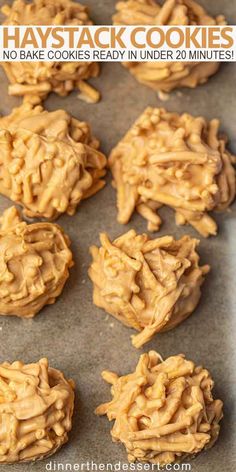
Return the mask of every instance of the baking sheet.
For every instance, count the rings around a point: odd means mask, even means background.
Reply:
[[[189,358],[209,369],[215,380],[215,396],[224,400],[224,418],[219,439],[214,448],[197,456],[191,463],[192,472],[231,472],[235,471],[236,451],[235,413],[236,381],[236,299],[235,280],[236,258],[235,240],[236,226],[236,204],[231,212],[216,216],[219,227],[219,236],[205,240],[201,238],[200,252],[202,262],[211,264],[212,270],[203,287],[203,293],[200,305],[190,318],[172,331],[158,335],[140,351],[131,346],[130,337],[132,331],[92,304],[92,287],[87,275],[90,258],[88,250],[91,244],[99,244],[99,232],[106,230],[112,239],[132,227],[141,232],[146,231],[146,222],[136,214],[127,226],[120,226],[116,221],[116,197],[108,178],[107,186],[92,198],[84,202],[73,217],[62,216],[58,221],[71,238],[75,264],[66,287],[55,305],[47,307],[33,320],[22,320],[12,317],[0,317],[0,361],[21,359],[25,362],[37,361],[41,357],[47,356],[51,365],[62,370],[66,376],[74,379],[76,383],[76,400],[73,427],[68,444],[49,459],[35,463],[1,466],[1,471],[45,471],[49,461],[65,464],[84,463],[89,460],[98,463],[110,463],[127,462],[124,446],[112,443],[110,435],[111,425],[105,417],[99,418],[94,415],[94,410],[97,405],[110,399],[109,387],[101,379],[100,374],[104,367],[123,374],[133,371],[140,353],[154,348],[165,357],[182,352]],[[146,106],[165,106],[169,111],[188,112],[210,118],[217,117],[221,119],[223,129],[229,136],[231,150],[236,153],[236,100],[235,96],[236,64],[223,64],[219,73],[205,85],[193,90],[186,89],[173,93],[166,103],[161,102],[153,91],[137,83],[121,65],[115,64],[103,64],[100,77],[92,81],[102,93],[102,101],[95,105],[88,105],[76,99],[75,93],[66,98],[51,95],[44,105],[50,110],[63,108],[78,118],[91,123],[93,132],[101,141],[103,152],[108,153]],[[83,2],[90,6],[94,21],[99,24],[109,24],[116,0],[88,0]],[[201,0],[211,14],[224,13],[231,24],[236,24],[236,0],[221,0],[210,2]],[[174,221],[174,213],[168,209],[161,209],[164,222],[158,235],[171,234],[178,238],[187,233],[196,237],[196,232],[190,227],[176,228]],[[4,74],[0,69],[1,113],[9,113],[12,107],[20,104],[20,99],[7,97],[7,81]],[[0,212],[8,207],[10,202],[0,195]],[[0,1],[1,6],[6,2]]]

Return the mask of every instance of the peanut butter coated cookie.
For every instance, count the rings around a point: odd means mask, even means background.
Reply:
[[[5,464],[17,462],[34,461],[47,457],[55,453],[68,439],[68,433],[71,429],[74,404],[74,385],[71,380],[67,380],[59,370],[49,367],[47,359],[41,359],[37,363],[27,364],[17,361],[11,364],[7,362],[0,364],[0,435],[1,439],[0,450],[0,463]]]
[[[69,239],[58,225],[46,222],[29,224],[22,221],[18,212],[14,206],[5,211],[1,219],[0,240],[0,315],[15,315],[19,317],[28,318],[32,317],[38,313],[45,305],[54,303],[56,299],[61,293],[66,282],[69,276],[69,270],[73,265],[73,261],[72,254],[69,248],[70,244]]]
[[[102,246],[98,248],[94,246],[90,248],[93,259],[89,272],[90,277],[93,283],[93,298],[94,304],[104,309],[126,325],[132,327],[141,332],[131,338],[133,345],[138,348],[147,342],[158,332],[171,329],[180,323],[190,315],[198,304],[201,294],[200,288],[209,269],[208,265],[199,267],[199,257],[196,251],[198,241],[186,235],[176,242],[173,237],[167,236],[156,239],[150,239],[147,234],[137,235],[133,229],[111,242],[105,233],[100,236]]]
[[[219,122],[216,118],[208,122],[202,117],[194,117],[186,113],[181,115],[168,112],[164,109],[148,107],[137,120],[124,137],[113,150],[109,159],[109,163],[114,179],[114,185],[117,190],[118,221],[123,224],[128,222],[135,210],[148,220],[148,230],[153,231],[158,231],[162,221],[156,211],[163,205],[167,205],[175,210],[177,224],[181,225],[189,223],[202,235],[206,237],[217,234],[217,226],[209,212],[214,210],[219,211],[226,211],[235,197],[236,187],[235,170],[233,166],[235,159],[226,148],[227,137],[219,135]]]
[[[99,93],[92,87],[86,83],[86,79],[93,77],[97,77],[99,73],[99,67],[97,63],[93,62],[81,62],[6,62],[2,64],[10,83],[8,91],[10,95],[36,95],[44,100],[50,92],[54,92],[62,96],[66,96],[74,89],[78,89],[80,93],[79,97],[89,102],[97,102],[100,97]],[[4,5],[1,10],[6,17],[3,25],[57,25],[69,25],[74,26],[89,25],[93,24],[89,16],[88,9],[79,3],[68,0],[31,0],[29,3],[23,0],[16,0],[10,5]]]
[[[94,194],[104,186],[106,182],[101,178],[105,175],[106,157],[98,150],[99,142],[91,134],[89,125],[76,119],[63,110],[48,112],[40,105],[34,106],[26,101],[21,107],[15,108],[11,114],[0,119],[0,192],[15,202],[23,206],[25,214],[30,217],[41,217],[49,219],[56,219],[62,212],[73,216],[79,203],[84,199]]]
[[[193,457],[204,449],[212,446],[218,438],[220,427],[219,423],[222,416],[222,400],[214,400],[212,395],[213,381],[209,372],[201,366],[196,366],[193,362],[186,359],[182,354],[170,357],[163,361],[158,353],[151,351],[141,356],[134,373],[119,377],[116,373],[108,371],[102,373],[104,380],[112,385],[111,390],[112,400],[99,406],[95,412],[99,415],[106,415],[110,421],[115,420],[111,433],[113,441],[124,443],[130,462],[139,461],[162,465],[161,466]]]
[[[225,25],[225,18],[221,16],[214,18],[209,15],[202,6],[192,0],[164,0],[163,6],[155,0],[124,0],[118,2],[116,6],[117,11],[113,18],[114,25],[135,25],[160,26],[167,25],[171,26],[182,25]],[[140,82],[158,91],[168,92],[178,87],[189,87],[193,88],[200,84],[205,83],[209,77],[216,73],[219,67],[219,63],[209,62],[152,62],[132,62],[124,64],[135,78]]]

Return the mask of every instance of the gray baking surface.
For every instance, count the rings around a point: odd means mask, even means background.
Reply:
[[[130,337],[132,331],[92,304],[92,287],[87,275],[87,270],[90,263],[89,245],[99,243],[99,232],[106,231],[113,238],[133,227],[140,232],[146,231],[146,222],[135,214],[130,223],[123,227],[116,222],[116,196],[108,178],[107,187],[92,198],[82,203],[74,217],[62,216],[58,221],[71,238],[75,262],[70,278],[62,294],[55,305],[44,308],[33,320],[23,320],[12,317],[0,317],[0,361],[21,359],[25,362],[37,361],[41,357],[47,356],[52,366],[59,368],[76,382],[76,400],[73,427],[68,444],[48,460],[35,463],[1,466],[1,471],[45,471],[48,461],[75,464],[93,460],[98,463],[127,462],[125,447],[111,442],[110,430],[112,425],[105,417],[99,418],[94,415],[94,409],[99,403],[110,400],[109,387],[102,380],[100,374],[103,369],[107,368],[123,374],[133,371],[141,352],[156,348],[164,357],[182,352],[189,358],[209,369],[215,381],[215,395],[224,401],[224,415],[220,437],[214,448],[197,456],[191,463],[193,472],[231,472],[235,471],[236,453],[235,411],[236,383],[236,298],[235,279],[236,257],[235,241],[236,225],[236,204],[232,208],[232,212],[216,215],[219,226],[219,235],[206,240],[201,238],[200,251],[202,262],[210,263],[212,269],[203,288],[201,303],[193,315],[179,327],[167,333],[158,335],[140,351],[131,346]],[[75,93],[66,98],[51,95],[44,105],[50,110],[63,108],[78,118],[91,123],[93,132],[100,139],[103,152],[108,153],[146,106],[165,106],[169,111],[188,112],[209,118],[218,117],[222,123],[222,129],[229,135],[230,149],[236,153],[236,121],[235,106],[236,64],[224,64],[218,73],[205,85],[193,90],[186,89],[172,93],[168,102],[162,103],[153,91],[137,83],[120,64],[103,64],[100,77],[93,82],[102,94],[102,100],[97,105],[88,105],[76,99]],[[109,24],[116,0],[87,0],[94,21],[99,24]],[[164,208],[161,212],[164,222],[158,235],[172,234],[177,238],[187,233],[198,238],[197,233],[190,227],[175,227],[173,211]],[[236,24],[236,0],[201,1],[212,14],[224,13],[230,24]],[[21,100],[7,96],[7,81],[1,69],[1,113],[9,113],[11,108],[19,104]],[[0,210],[7,208],[12,203],[0,195]]]

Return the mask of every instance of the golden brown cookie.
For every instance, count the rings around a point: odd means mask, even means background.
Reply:
[[[68,433],[71,429],[74,404],[74,385],[71,380],[67,380],[59,370],[49,367],[47,359],[41,359],[37,363],[25,364],[20,361],[16,361],[11,364],[7,362],[0,364],[0,435],[1,439],[0,450],[0,463],[4,464],[27,461],[35,461],[49,456],[55,453],[62,445],[68,441]]]
[[[117,11],[113,18],[114,25],[145,25],[150,26],[175,25],[225,25],[225,19],[222,15],[215,18],[211,17],[202,6],[193,0],[165,0],[162,6],[157,0],[122,0],[117,3],[116,7]],[[189,87],[193,88],[200,84],[205,83],[209,77],[216,73],[219,67],[219,63],[209,62],[168,62],[151,61],[147,62],[135,62],[123,63],[138,81],[158,91],[168,92],[177,87]]]
[[[15,315],[19,317],[30,318],[37,314],[45,305],[54,303],[56,299],[61,293],[66,282],[69,276],[69,270],[73,265],[73,261],[72,254],[69,248],[70,244],[69,238],[65,235],[61,227],[55,224],[46,222],[29,224],[22,221],[16,208],[12,207],[3,213],[1,220],[0,239],[0,315]]]
[[[204,449],[212,446],[218,438],[220,428],[219,423],[222,417],[222,400],[214,400],[212,395],[213,381],[209,372],[201,366],[196,366],[193,361],[186,360],[183,354],[170,357],[163,361],[158,353],[152,351],[148,353],[141,355],[135,371],[130,374],[120,377],[115,373],[108,371],[101,373],[104,380],[112,385],[111,390],[112,400],[99,406],[95,413],[99,415],[106,415],[110,421],[115,420],[111,433],[113,441],[124,443],[130,462],[140,461],[153,463],[161,466],[193,457]]]
[[[158,332],[171,329],[180,323],[192,313],[198,304],[201,294],[201,286],[210,268],[206,265],[199,267],[199,257],[196,251],[198,241],[187,236],[177,240],[170,236],[154,239],[150,239],[147,234],[138,235],[132,230],[111,242],[105,233],[100,235],[101,247],[92,246],[90,249],[93,259],[89,272],[90,277],[93,283],[93,303],[102,308],[126,325],[141,332],[132,337],[132,342],[135,347],[140,347],[147,342]]]
[[[34,106],[26,101],[22,106],[15,108],[11,114],[0,119],[0,142],[1,146],[0,153],[1,158],[0,167],[0,192],[15,202],[21,204],[24,208],[24,213],[30,217],[41,217],[51,219],[57,218],[61,213],[74,214],[79,203],[84,199],[94,194],[104,186],[106,182],[101,178],[105,175],[106,157],[98,150],[100,142],[92,136],[89,125],[76,119],[63,110],[59,110],[51,112],[44,110],[42,106]]]
[[[93,62],[77,62],[6,62],[1,64],[5,71],[10,83],[8,91],[10,95],[35,95],[44,100],[50,92],[54,92],[62,96],[68,95],[72,90],[77,89],[80,91],[79,97],[89,102],[97,102],[100,97],[99,93],[84,81],[90,78],[99,76],[99,67],[97,63]],[[71,25],[76,26],[93,24],[89,16],[88,8],[77,2],[69,0],[31,0],[30,3],[23,0],[16,0],[10,5],[4,5],[1,10],[6,17],[3,25],[53,25],[57,26],[62,25]]]
[[[226,148],[227,137],[219,135],[219,122],[216,118],[208,122],[202,117],[195,117],[186,113],[181,115],[168,112],[164,109],[148,107],[113,150],[109,159],[109,164],[112,172],[117,193],[118,221],[123,224],[127,223],[136,209],[148,222],[148,230],[157,232],[162,221],[156,211],[163,205],[167,205],[176,211],[176,223],[181,225],[189,223],[202,235],[206,237],[217,233],[217,225],[213,219],[208,213],[213,210],[225,211],[235,198],[236,186],[234,163],[235,159]]]

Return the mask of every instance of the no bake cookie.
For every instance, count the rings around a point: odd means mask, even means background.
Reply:
[[[213,381],[208,370],[186,359],[183,354],[170,357],[163,361],[158,353],[151,351],[140,356],[135,372],[120,377],[115,373],[108,371],[102,373],[104,380],[112,385],[111,390],[112,400],[99,406],[95,412],[99,415],[106,415],[110,421],[114,420],[114,425],[111,431],[113,441],[121,442],[125,446],[130,462],[140,461],[153,463],[161,466],[193,457],[204,449],[212,446],[218,438],[220,427],[219,423],[222,417],[222,400],[214,400],[212,395]]]
[[[33,317],[47,304],[52,304],[62,291],[65,284],[69,276],[69,270],[73,264],[72,254],[69,248],[70,244],[69,239],[58,225],[46,222],[29,224],[22,221],[16,208],[12,207],[5,211],[1,219],[0,238],[0,315],[14,315],[25,318]]]
[[[84,199],[94,194],[104,186],[106,182],[101,178],[105,175],[106,157],[98,150],[100,142],[92,136],[89,125],[76,119],[63,110],[48,112],[39,105],[35,106],[26,101],[22,106],[14,109],[10,115],[0,119],[0,193],[23,206],[25,214],[30,217],[41,217],[51,219],[55,219],[62,213],[74,214],[79,203]]]
[[[161,26],[166,25],[170,26],[183,25],[225,25],[225,19],[222,15],[215,18],[211,17],[202,6],[192,0],[165,0],[163,6],[155,0],[124,0],[118,2],[116,6],[117,13],[112,17],[115,25],[132,25]],[[217,72],[220,64],[213,62],[206,62],[202,63],[196,62],[150,62],[130,62],[124,64],[135,78],[140,82],[158,91],[168,92],[177,87],[189,87],[193,88],[206,82],[208,78]]]
[[[209,269],[208,265],[199,267],[199,257],[196,251],[198,241],[186,236],[176,241],[171,235],[156,239],[150,239],[147,234],[138,235],[132,230],[111,242],[105,233],[100,235],[101,247],[91,246],[90,251],[94,259],[89,270],[89,275],[93,283],[93,298],[94,304],[102,308],[126,325],[141,332],[132,337],[132,342],[135,347],[140,347],[151,339],[155,333],[175,327],[191,314],[198,304],[201,294],[201,286]]]
[[[206,237],[217,233],[217,226],[214,220],[208,213],[213,210],[226,211],[235,197],[236,188],[235,169],[233,165],[235,159],[226,148],[227,138],[219,134],[219,120],[215,119],[208,122],[202,117],[194,117],[186,113],[181,115],[168,112],[164,109],[148,107],[113,150],[109,159],[109,163],[114,179],[114,185],[117,190],[118,221],[123,224],[128,222],[135,210],[148,220],[148,230],[157,231],[162,223],[157,211],[163,204],[173,208],[176,213],[176,223],[181,225],[189,223],[202,235]]]
[[[47,359],[41,359],[36,363],[28,364],[18,361],[11,363],[5,362],[0,365],[0,435],[1,439],[0,448],[0,464],[39,460],[54,454],[68,439],[68,433],[71,429],[74,404],[74,385],[72,381],[65,378],[62,372],[49,366]]]
[[[97,102],[99,99],[99,93],[85,81],[91,77],[97,77],[99,73],[99,67],[97,63],[93,62],[76,62],[6,62],[1,64],[5,71],[10,83],[8,91],[10,95],[36,95],[44,100],[50,92],[54,92],[62,96],[67,96],[74,88],[80,91],[79,97],[89,102]],[[45,25],[67,25],[76,26],[93,24],[89,16],[88,8],[76,2],[69,0],[31,0],[29,3],[23,0],[16,0],[10,5],[4,5],[1,10],[6,17],[3,25],[34,25],[38,26]]]

